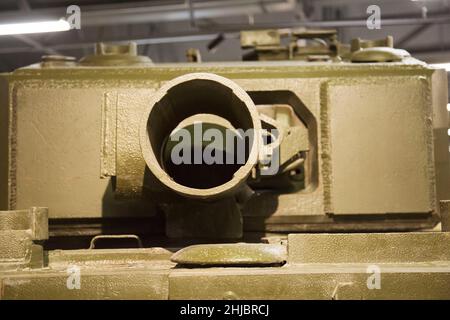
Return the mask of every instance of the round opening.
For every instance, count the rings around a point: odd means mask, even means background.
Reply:
[[[186,119],[174,129],[166,140],[162,150],[161,167],[175,182],[188,187],[202,189],[208,189],[222,185],[233,179],[234,174],[247,162],[251,145],[250,137],[240,134],[226,119],[210,114],[198,114]]]
[[[188,195],[200,195],[207,196],[222,193],[233,189],[247,177],[257,160],[256,133],[260,126],[255,106],[245,91],[230,80],[211,74],[190,74],[174,79],[163,86],[154,98],[144,125],[144,135],[141,131],[141,144],[144,157],[151,171],[165,184],[176,191]]]

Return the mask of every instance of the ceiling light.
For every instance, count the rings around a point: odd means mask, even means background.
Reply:
[[[48,21],[32,22],[20,23],[4,24],[0,24],[0,35],[10,35],[25,34],[38,33],[53,32],[66,31],[70,30],[70,25],[64,18],[59,20]]]

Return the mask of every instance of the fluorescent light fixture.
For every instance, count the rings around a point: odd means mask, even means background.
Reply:
[[[448,104],[447,105],[447,109],[450,113],[450,103]]]
[[[64,18],[59,20],[48,21],[32,22],[19,23],[5,24],[0,24],[0,35],[10,35],[25,34],[38,33],[53,32],[66,31],[70,30],[70,25]]]
[[[429,65],[435,68],[444,69],[448,72],[450,72],[450,63],[437,63],[435,64],[431,64]]]

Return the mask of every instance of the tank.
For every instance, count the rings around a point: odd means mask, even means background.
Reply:
[[[435,69],[395,47],[392,37],[378,40],[355,39],[348,45],[340,43],[335,30],[280,30],[242,31],[241,44],[246,51],[240,63],[202,63],[198,50],[190,49],[187,63],[155,64],[149,58],[137,55],[136,45],[97,44],[95,53],[78,60],[63,56],[45,56],[41,62],[0,75],[0,299],[362,299],[450,298],[450,240],[448,211],[450,195],[449,126],[446,70]]]

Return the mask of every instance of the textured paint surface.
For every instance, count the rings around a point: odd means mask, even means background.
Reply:
[[[10,143],[14,150],[9,166],[11,186],[8,198],[11,207],[20,208],[35,205],[49,206],[51,217],[107,217],[153,215],[156,211],[153,204],[137,200],[122,202],[114,200],[115,193],[109,178],[100,179],[102,165],[113,171],[114,161],[110,162],[113,136],[107,142],[106,160],[102,156],[105,146],[103,139],[114,130],[105,130],[104,107],[106,97],[117,95],[117,156],[121,163],[116,195],[132,196],[140,194],[144,168],[134,124],[142,118],[140,112],[154,91],[169,80],[186,73],[209,72],[230,78],[247,91],[289,91],[302,102],[317,122],[317,139],[311,147],[318,155],[314,163],[317,177],[309,189],[294,193],[278,194],[274,193],[258,194],[244,207],[244,217],[259,218],[273,230],[297,230],[320,229],[320,224],[330,222],[329,213],[333,213],[331,202],[331,183],[334,174],[340,174],[351,180],[348,166],[334,173],[331,164],[336,154],[335,167],[339,155],[348,154],[357,156],[362,150],[347,144],[339,148],[329,146],[333,133],[327,125],[328,120],[327,84],[330,80],[342,85],[339,96],[357,99],[361,94],[375,95],[370,89],[361,87],[361,93],[346,84],[377,83],[391,90],[410,90],[400,80],[423,77],[428,85],[418,86],[415,95],[424,97],[425,108],[430,108],[430,103],[439,103],[438,99],[429,100],[432,71],[414,59],[407,59],[400,63],[369,63],[365,64],[284,62],[162,65],[145,67],[107,68],[92,67],[74,68],[23,68],[9,75],[2,75],[11,85],[9,106],[14,110],[18,144],[14,143],[15,135],[11,136]],[[373,188],[374,193],[361,200],[359,207],[349,208],[342,207],[339,213],[349,213],[360,209],[361,213],[375,213],[392,211],[388,207],[373,209],[373,200],[396,194],[403,197],[393,212],[424,213],[436,210],[434,195],[424,194],[410,202],[409,198],[417,193],[404,192],[392,185],[391,189]],[[418,189],[435,188],[431,171],[424,187],[425,176],[411,175],[406,178],[417,181]],[[365,140],[390,138],[381,131],[366,132]],[[426,127],[415,136],[428,139],[427,144],[432,142]],[[341,198],[345,203],[351,196],[342,189]],[[406,112],[409,106],[397,99],[396,103]],[[402,162],[393,162],[391,170],[397,171]],[[420,223],[431,227],[434,222],[427,218]],[[389,120],[389,114],[379,113],[379,117]],[[356,224],[347,224],[344,228],[358,228]],[[402,222],[398,222],[396,227],[405,228]],[[415,120],[416,112],[408,119]],[[373,228],[385,226],[382,222]],[[38,91],[40,99],[34,99]],[[344,117],[338,113],[336,119]],[[373,170],[375,176],[379,170]],[[382,98],[382,93],[375,96]]]
[[[434,182],[435,177],[432,148],[432,133],[431,110],[426,83],[421,77],[397,77],[396,79],[379,77],[368,80],[343,83],[338,81],[329,83],[327,107],[329,114],[331,161],[331,212],[335,214],[368,214],[430,212],[436,210]]]

